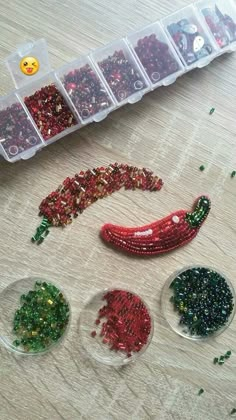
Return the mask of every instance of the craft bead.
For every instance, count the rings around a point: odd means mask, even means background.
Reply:
[[[140,73],[138,69],[133,65],[132,61],[128,58],[126,58],[124,51],[120,50],[114,52],[113,55],[110,55],[105,59],[97,63],[110,87],[118,102],[122,101],[133,94],[141,90],[147,86]]]
[[[107,109],[111,105],[111,101],[108,94],[105,89],[98,77],[88,63],[80,68],[69,72],[69,73],[64,76],[63,83],[82,120],[84,120],[98,113]]]
[[[29,111],[44,139],[44,140],[48,140],[66,129],[71,127],[77,123],[74,116],[70,110],[65,100],[60,92],[54,84],[52,84],[47,86],[43,87],[30,96],[24,98],[24,101]]]
[[[67,177],[57,189],[57,190],[49,194],[41,203],[39,208],[41,213],[44,217],[34,236],[32,238],[32,242],[40,243],[45,239],[44,234],[47,233],[50,226],[66,226],[72,222],[72,217],[75,217],[82,213],[85,209],[100,198],[106,197],[119,190],[123,187],[127,190],[134,190],[137,188],[142,190],[157,191],[162,188],[163,182],[160,178],[156,176],[149,170],[145,168],[139,168],[125,164],[113,163],[106,168],[102,166],[92,170],[82,171],[71,178]]]
[[[104,320],[100,330],[100,335],[103,344],[109,346],[111,351],[120,351],[126,353],[127,357],[131,357],[133,353],[139,352],[148,342],[149,336],[151,332],[152,324],[151,318],[148,309],[140,298],[136,295],[130,292],[122,290],[112,290],[104,294],[103,299],[106,303],[104,306],[99,309],[98,315],[100,320]],[[96,331],[92,331],[90,336],[94,337],[97,335]]]
[[[178,312],[180,317],[179,322],[183,327],[187,328],[190,335],[193,336],[206,337],[216,332],[224,326],[228,321],[233,311],[234,305],[234,299],[228,283],[223,276],[213,270],[203,267],[197,267],[186,270],[177,276],[172,282],[170,286],[173,292],[171,301],[175,310]],[[191,308],[195,315],[192,319],[187,313],[183,313],[180,307],[180,302],[183,302],[185,306]],[[223,365],[225,356],[220,356],[220,358],[215,358],[213,362]],[[224,314],[221,313],[224,309]]]
[[[13,323],[13,332],[17,335],[17,339],[13,341],[13,346],[22,347],[25,352],[40,352],[45,350],[60,339],[64,333],[68,324],[70,315],[69,307],[68,303],[62,293],[52,284],[44,282],[42,283],[37,281],[35,284],[34,290],[30,290],[27,294],[23,294],[20,299],[22,305],[15,313]]]
[[[139,39],[135,47],[135,51],[138,56],[148,75],[153,83],[156,83],[169,75],[174,73],[179,70],[179,65],[177,61],[174,57],[167,44],[161,41],[157,37],[154,33],[150,35],[143,38]]]
[[[187,19],[183,19],[180,21],[169,24],[167,28],[170,34],[180,53],[185,61],[187,65],[191,65],[200,59],[206,57],[212,53],[213,48],[208,42],[201,27]]]
[[[37,145],[41,143],[41,141],[30,121],[21,104],[15,103],[9,107],[0,111],[0,142],[9,159],[16,156],[20,153],[24,152]]]

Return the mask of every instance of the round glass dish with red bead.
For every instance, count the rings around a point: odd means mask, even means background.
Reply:
[[[146,351],[152,339],[154,327],[152,317],[148,307],[141,297],[131,291],[115,288],[101,290],[91,298],[82,310],[79,322],[79,333],[83,347],[91,357],[104,364],[116,366],[120,366],[134,361]]]

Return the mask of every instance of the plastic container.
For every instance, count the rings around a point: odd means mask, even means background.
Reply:
[[[195,3],[195,7],[196,7],[203,17],[208,27],[215,39],[222,52],[231,52],[236,50],[236,6],[234,1],[230,0],[218,0],[214,1],[210,0],[202,0]]]
[[[21,100],[24,103],[41,136],[47,144],[51,143],[68,134],[78,129],[81,125],[77,116],[69,99],[61,85],[56,78],[53,72],[36,81],[31,83],[30,83],[19,89],[17,94]]]
[[[175,51],[173,46],[160,24],[157,22],[146,27],[129,35],[127,39],[138,62],[139,61],[143,71],[151,84],[153,89],[163,85],[166,86],[175,82],[177,78],[185,72],[184,67]]]
[[[202,0],[180,10],[161,20],[130,34],[125,38],[116,41],[85,56],[79,58],[53,72],[49,61],[46,41],[42,39],[28,42],[22,45],[5,60],[16,87],[15,91],[0,100],[0,109],[5,109],[12,104],[12,98],[21,104],[29,118],[29,123],[35,130],[37,141],[31,138],[27,149],[12,148],[10,155],[5,138],[8,132],[8,122],[3,118],[1,122],[1,130],[4,134],[0,143],[0,154],[7,160],[11,162],[32,157],[36,151],[93,121],[98,122],[105,118],[110,112],[128,103],[132,104],[138,101],[148,92],[160,86],[166,86],[174,82],[176,78],[197,67],[201,68],[207,65],[215,58],[224,53],[236,50],[236,7],[233,0]],[[33,95],[42,88],[53,83],[62,96],[73,117],[71,123],[67,117],[67,124],[61,123],[59,117],[59,124],[52,124],[58,128],[50,127],[50,115],[44,115],[46,121],[41,121],[37,113],[38,103],[34,112],[26,99],[28,110],[24,103],[25,98]],[[220,35],[227,40],[222,44],[212,22],[215,18]],[[46,132],[42,127],[45,122],[47,126]],[[43,114],[47,113],[47,104],[44,110]]]
[[[95,64],[98,71],[102,74],[110,88],[115,98],[117,103],[121,106],[127,103],[134,103],[140,100],[144,94],[151,90],[148,81],[143,73],[139,64],[135,59],[134,55],[125,40],[121,39],[103,48],[97,50],[91,54],[91,58]]]
[[[0,99],[0,149],[5,159],[13,162],[20,159],[25,159],[34,155],[37,150],[43,147],[44,143],[41,137],[38,133],[35,125],[32,121],[25,107],[14,93]]]
[[[1,292],[0,297],[0,343],[4,344],[6,348],[14,352],[19,355],[36,355],[43,354],[54,348],[56,346],[64,339],[68,331],[71,317],[71,313],[70,306],[64,292],[60,288],[50,281],[40,278],[35,278],[31,277],[29,278],[25,278],[12,283]],[[21,345],[17,347],[14,343],[19,337],[14,333],[13,328],[13,321],[15,316],[16,310],[22,307],[22,303],[20,299],[22,295],[26,295],[30,290],[34,290],[35,284],[37,282],[46,282],[52,285],[57,287],[65,298],[65,300],[69,307],[69,321],[63,333],[60,338],[56,341],[50,343],[44,350],[36,351],[26,351]]]
[[[107,318],[103,317],[99,319],[99,310],[106,305],[106,300],[104,300],[104,296],[109,292],[116,292],[122,289],[105,289],[99,292],[92,297],[85,306],[81,312],[79,323],[79,338],[81,341],[83,347],[91,357],[97,361],[107,365],[119,366],[129,364],[127,363],[133,362],[146,351],[152,339],[154,328],[153,320],[147,305],[143,300],[134,293],[123,289],[122,292],[131,294],[136,297],[141,301],[148,313],[151,321],[151,327],[146,344],[144,344],[140,351],[132,352],[128,355],[124,351],[110,348],[111,344],[105,335],[101,336],[101,332],[103,328],[103,323],[107,322]],[[119,318],[115,325],[121,322]],[[125,316],[129,317],[129,310]]]
[[[62,83],[73,104],[78,115],[82,123],[88,123],[94,121],[98,122],[105,118],[115,107],[115,102],[104,79],[99,75],[89,57],[85,56],[69,64],[64,66],[57,71],[56,72],[56,76]]]
[[[162,311],[164,315],[167,322],[173,331],[185,338],[193,340],[205,340],[213,338],[224,332],[228,328],[232,321],[234,317],[235,313],[235,292],[233,287],[230,281],[221,273],[213,268],[209,267],[203,267],[199,265],[193,266],[188,266],[172,274],[167,280],[163,288],[161,297],[161,301]],[[234,306],[232,311],[226,323],[216,331],[206,336],[198,335],[191,334],[189,328],[185,324],[181,324],[180,321],[181,317],[177,309],[176,310],[172,301],[172,296],[174,296],[173,288],[172,288],[174,280],[179,276],[185,272],[190,269],[198,270],[201,268],[205,268],[213,271],[217,273],[223,277],[226,281],[231,293],[233,297],[233,302]],[[187,308],[187,312],[192,309],[191,308]],[[214,311],[212,307],[211,312]],[[192,313],[191,316],[195,316]],[[182,309],[185,311],[185,308]]]
[[[183,62],[188,70],[191,70],[197,67],[201,68],[209,64],[217,55],[219,48],[215,40],[201,16],[191,4],[190,6],[184,8],[163,19],[161,22],[178,52]]]

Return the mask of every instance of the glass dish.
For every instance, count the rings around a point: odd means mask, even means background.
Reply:
[[[88,302],[83,309],[80,316],[79,325],[79,334],[83,347],[91,357],[97,361],[107,365],[119,366],[127,364],[134,361],[146,351],[152,339],[154,327],[153,320],[148,307],[144,301],[136,294],[127,290],[116,289],[112,288],[103,290],[94,295]],[[99,317],[99,310],[104,307],[105,303],[104,296],[108,293],[121,293],[132,295],[133,297],[141,302],[150,322],[150,332],[144,334],[147,334],[147,342],[141,347],[139,351],[130,351],[128,352],[117,348],[117,341],[122,341],[116,330],[120,327],[117,325],[123,323],[126,325],[123,336],[123,343],[127,343],[131,335],[131,341],[135,326],[131,323],[132,328],[127,331],[127,318],[132,319],[132,313],[129,309],[125,315],[121,312],[121,315],[112,322],[112,341],[107,335],[102,333],[102,332],[108,323],[108,317]],[[127,309],[125,303],[121,310],[125,311]],[[112,345],[116,348],[111,350]],[[118,343],[118,347],[122,343]]]
[[[4,344],[6,348],[12,351],[16,354],[23,355],[36,355],[46,353],[60,343],[65,337],[70,323],[71,311],[69,303],[63,291],[50,281],[40,278],[29,277],[31,278],[27,278],[21,279],[12,283],[1,292],[0,297],[0,341]],[[13,323],[15,326],[16,318],[16,311],[20,309],[27,300],[20,298],[24,295],[27,295],[31,291],[35,290],[35,282],[43,283],[45,282],[60,292],[57,296],[61,299],[60,294],[64,297],[63,301],[68,307],[68,312],[66,307],[66,314],[67,323],[64,324],[65,327],[62,333],[60,331],[60,337],[54,341],[47,339],[48,343],[44,349],[37,349],[33,350],[32,348],[29,350],[21,344],[17,346],[16,340],[20,341],[24,334],[24,339],[27,333],[27,339],[38,336],[41,341],[41,333],[34,323],[34,321],[26,327],[24,322],[24,331],[18,329],[18,334],[15,333],[13,329]],[[40,322],[47,323],[49,319],[47,314],[43,314]],[[55,332],[58,327],[54,317],[54,322],[50,326]],[[50,298],[48,301],[49,308],[53,308],[53,302]],[[38,313],[34,312],[33,316],[36,317]],[[23,325],[23,321],[20,321],[20,325]],[[37,327],[39,324],[37,320]]]
[[[164,315],[167,322],[173,331],[185,338],[193,340],[204,340],[212,338],[217,336],[222,333],[228,328],[234,317],[235,313],[235,292],[233,287],[229,279],[221,273],[213,268],[209,267],[203,267],[199,265],[192,266],[188,266],[172,274],[165,284],[162,291],[161,299],[161,303],[162,311]],[[196,306],[191,308],[184,306],[184,301],[180,312],[174,305],[173,300],[174,292],[173,288],[174,282],[176,278],[182,275],[189,270],[198,270],[205,269],[216,273],[220,276],[225,279],[229,291],[231,292],[233,304],[233,309],[224,325],[220,327],[215,331],[206,335],[199,335],[191,334],[190,330],[186,324],[181,324],[180,321],[182,314],[185,316],[190,315],[195,322],[194,318],[196,315],[196,322],[200,322],[197,317],[198,314],[194,313],[194,308],[196,310]],[[211,319],[216,319],[216,314],[214,317],[214,308],[208,309],[210,308],[205,309],[210,313]],[[201,304],[206,297],[207,293],[207,286],[202,292],[201,299]],[[196,294],[196,300],[200,296]],[[208,327],[211,325],[209,323]],[[180,305],[182,304],[180,301]]]

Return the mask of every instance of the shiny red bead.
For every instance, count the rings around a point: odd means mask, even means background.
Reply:
[[[95,202],[100,198],[103,198],[122,188],[133,190],[137,188],[143,190],[156,191],[161,189],[163,184],[162,180],[156,176],[152,172],[147,169],[143,168],[142,169],[124,164],[115,163],[110,165],[106,168],[102,167],[86,171],[82,171],[71,178],[67,177],[57,189],[57,190],[49,194],[40,204],[40,214],[47,218],[50,223],[55,226],[63,226],[72,222],[72,218],[85,210],[89,206]]]
[[[73,114],[70,110],[65,100],[60,92],[54,84],[52,84],[47,86],[43,87],[32,95],[23,99],[38,128],[41,133],[44,140],[48,140],[63,131],[77,123]]]
[[[113,52],[115,53],[109,56],[98,64],[102,72],[112,91],[118,102],[120,102],[133,94],[138,91],[146,87],[146,84],[137,68],[133,65],[130,59],[126,58],[125,53],[121,50]]]
[[[179,65],[170,50],[167,44],[159,40],[156,36],[156,34],[150,34],[152,35],[146,36],[138,41],[136,46],[135,51],[139,58],[147,73],[149,77],[153,83],[157,83],[157,82],[179,70]]]
[[[67,74],[64,77],[63,83],[71,99],[83,120],[88,118],[106,109],[111,105],[111,101],[108,94],[105,89],[98,77],[90,66],[88,64]]]
[[[112,351],[120,351],[126,353],[127,357],[131,357],[132,353],[139,352],[148,342],[149,336],[151,332],[152,324],[151,318],[148,310],[141,299],[136,295],[130,292],[122,290],[113,290],[106,293],[103,298],[107,303],[99,311],[99,317],[105,319],[106,321],[102,323],[100,334],[103,343],[108,345]]]
[[[30,121],[21,104],[15,103],[9,107],[0,111],[0,142],[4,150],[9,158],[12,158],[25,151],[41,143],[40,139],[33,127]]]

